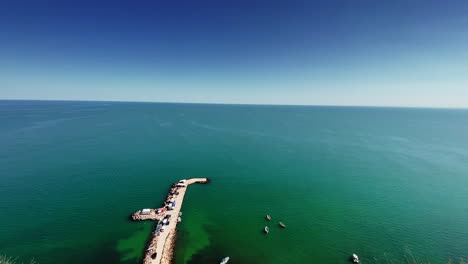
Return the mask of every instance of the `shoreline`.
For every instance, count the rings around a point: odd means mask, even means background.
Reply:
[[[188,186],[195,183],[207,184],[211,181],[207,178],[191,178],[193,179],[183,180],[173,184],[170,188],[163,207],[156,209],[143,209],[138,211],[131,215],[131,220],[136,221],[151,220],[156,222],[156,228],[152,232],[143,260],[142,264],[169,264],[172,262],[176,237],[176,229],[184,197]]]

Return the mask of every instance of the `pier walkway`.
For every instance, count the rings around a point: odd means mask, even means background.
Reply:
[[[182,205],[185,193],[189,185],[196,183],[208,183],[208,178],[191,178],[193,179],[183,180],[173,185],[165,201],[166,207],[158,212],[158,209],[144,209],[137,212],[132,215],[132,219],[136,221],[139,220],[151,220],[158,221],[158,225],[156,229],[152,234],[152,236],[145,253],[143,264],[168,264],[172,261],[176,232],[176,228],[177,222]],[[175,206],[172,207],[172,210],[164,210],[171,207],[172,202],[175,202]],[[168,219],[168,224],[165,225],[161,223],[167,219]]]

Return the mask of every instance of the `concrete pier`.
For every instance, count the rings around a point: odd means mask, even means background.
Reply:
[[[208,178],[191,178],[193,179],[182,180],[173,184],[168,194],[164,203],[164,207],[157,209],[143,209],[136,212],[130,217],[135,221],[144,220],[153,220],[158,222],[156,228],[152,233],[151,239],[145,252],[143,264],[168,264],[172,261],[176,232],[177,219],[179,216],[186,190],[189,185],[196,183],[208,183]]]

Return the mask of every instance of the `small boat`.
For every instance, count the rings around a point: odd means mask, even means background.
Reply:
[[[145,251],[150,251],[154,249],[154,246],[150,247]]]
[[[286,228],[285,224],[281,222],[279,222],[279,224],[282,228]]]
[[[267,214],[266,217],[267,220],[270,221],[271,221],[271,216]]]
[[[224,257],[226,258],[223,258],[221,262],[220,263],[220,264],[224,264],[228,263],[228,262],[230,258],[228,257]]]
[[[359,259],[357,255],[356,254],[352,254],[352,259],[353,263],[359,263]]]
[[[178,217],[177,221],[179,224],[182,220],[181,217]]]
[[[268,226],[265,226],[264,231],[267,235],[269,233],[269,229]]]

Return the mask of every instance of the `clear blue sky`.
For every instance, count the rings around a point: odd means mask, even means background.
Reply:
[[[468,1],[393,0],[389,1],[342,0],[338,1],[249,0],[137,1],[55,1],[28,1],[16,0],[0,2],[0,99],[41,99],[237,103],[347,105],[468,107]]]

